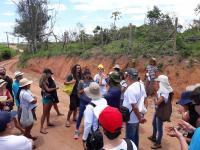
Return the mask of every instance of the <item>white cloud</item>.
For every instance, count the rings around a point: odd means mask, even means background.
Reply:
[[[5,16],[14,16],[16,14],[12,12],[6,12],[2,14]]]
[[[67,10],[67,8],[65,4],[55,3],[51,3],[53,4],[49,4],[48,6],[50,9],[54,9],[56,11],[63,11]]]

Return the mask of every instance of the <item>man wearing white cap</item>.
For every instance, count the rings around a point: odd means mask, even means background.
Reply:
[[[82,137],[84,149],[85,149],[89,150],[96,145],[92,145],[89,141],[90,141],[89,139],[91,135],[91,128],[94,131],[98,130],[99,125],[98,124],[98,119],[95,117],[94,112],[94,107],[101,105],[107,105],[107,101],[104,98],[103,99],[101,94],[99,85],[95,82],[91,82],[93,83],[90,83],[89,87],[85,88],[84,91],[87,96],[92,99],[90,103],[86,106],[86,108],[84,112],[84,130],[83,137]],[[97,147],[100,148],[102,147]]]
[[[20,81],[23,77],[23,73],[19,71],[17,71],[14,73],[15,79],[12,85],[12,91],[14,98],[15,103],[18,109],[18,116],[20,116],[19,113],[20,100],[18,98],[17,100],[17,95],[19,88],[20,84],[19,83]]]

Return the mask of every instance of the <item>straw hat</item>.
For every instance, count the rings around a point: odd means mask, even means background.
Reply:
[[[26,79],[28,78],[24,78],[20,80],[20,87],[23,87],[33,83],[33,81]]]
[[[84,88],[85,95],[86,94],[89,98],[94,99],[98,99],[102,97],[100,91],[100,89],[99,84],[98,84],[95,82],[91,82],[89,86],[90,87]]]

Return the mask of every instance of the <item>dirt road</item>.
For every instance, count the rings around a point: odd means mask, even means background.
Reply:
[[[58,90],[58,95],[60,100],[59,107],[60,111],[66,115],[64,116],[58,117],[56,114],[54,109],[52,109],[51,114],[51,122],[55,124],[55,127],[47,129],[49,133],[45,135],[39,134],[40,119],[42,112],[42,105],[41,101],[38,101],[37,113],[38,119],[34,124],[34,128],[32,132],[33,136],[38,136],[38,139],[35,144],[36,144],[38,150],[81,150],[82,148],[82,142],[81,138],[77,140],[73,140],[73,135],[75,127],[75,123],[73,122],[72,121],[72,126],[70,128],[66,128],[65,125],[67,110],[68,112],[69,97],[64,93],[60,90]],[[147,120],[148,120],[146,124],[140,126],[140,149],[143,150],[149,150],[152,148],[150,148],[152,144],[147,138],[151,134],[152,130],[152,125],[151,125],[153,113],[154,111],[152,103],[150,101],[150,104],[148,112],[146,115]],[[34,81],[32,85],[31,86],[31,90],[35,96],[36,95],[39,99],[41,99],[40,92],[40,90],[38,86],[38,81],[40,76],[41,75],[30,71],[30,70],[25,69],[27,70],[23,70],[25,74],[25,77]],[[175,138],[171,138],[169,137],[164,133],[163,141],[162,146],[163,146],[162,150],[176,150],[180,149],[178,142]],[[1,66],[5,66],[7,70],[8,75],[13,76],[13,74],[17,69],[16,70],[16,66],[18,59],[14,58],[7,61],[1,62],[0,63]],[[175,106],[174,109],[174,113],[173,111],[172,121],[180,117],[177,112]],[[62,86],[62,82],[57,82],[58,86]],[[81,131],[83,131],[83,126],[81,126]],[[60,81],[60,79],[56,79],[56,81]],[[166,125],[168,123],[165,123],[165,127]],[[124,135],[123,133],[122,138]]]

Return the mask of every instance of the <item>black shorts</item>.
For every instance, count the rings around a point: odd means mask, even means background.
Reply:
[[[78,106],[79,108],[80,102],[78,95],[73,94],[71,95],[70,96],[70,103],[69,107],[71,111],[72,109],[72,111],[77,109]]]

